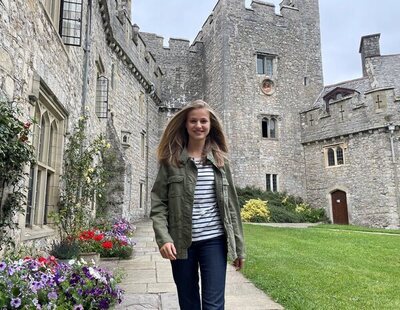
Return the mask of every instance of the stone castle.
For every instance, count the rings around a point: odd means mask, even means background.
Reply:
[[[147,217],[149,210],[149,194],[157,169],[155,149],[164,126],[170,116],[191,100],[201,98],[208,102],[221,116],[228,137],[234,177],[238,186],[254,185],[270,191],[284,191],[304,198],[314,206],[325,208],[332,222],[357,224],[381,227],[399,227],[398,140],[400,88],[400,55],[379,55],[379,34],[362,37],[360,49],[364,73],[362,78],[323,87],[318,0],[282,0],[279,14],[275,14],[275,5],[259,0],[254,0],[248,9],[242,0],[219,0],[192,44],[183,39],[170,39],[168,48],[163,46],[163,37],[141,31],[131,18],[131,0],[26,0],[0,0],[0,86],[2,98],[20,103],[27,115],[37,120],[31,141],[36,149],[38,161],[30,170],[29,189],[26,216],[20,216],[21,240],[28,241],[55,235],[46,214],[57,209],[64,150],[70,131],[84,111],[89,117],[88,139],[104,133],[117,154],[122,173],[115,182],[119,190],[112,194],[117,204],[108,212],[131,218]]]

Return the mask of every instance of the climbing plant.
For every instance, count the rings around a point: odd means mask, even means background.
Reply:
[[[76,237],[80,231],[87,228],[91,220],[95,213],[94,206],[97,199],[101,200],[105,193],[104,170],[104,166],[101,154],[111,147],[101,135],[89,142],[86,137],[85,130],[87,121],[87,117],[81,117],[76,125],[72,134],[69,138],[68,142],[64,155],[64,167],[62,177],[63,184],[58,211],[51,214],[51,216],[60,229],[61,238]]]
[[[22,114],[15,102],[8,102],[4,100],[0,100],[0,250],[11,247],[15,247],[15,242],[12,236],[13,231],[19,227],[15,216],[20,213],[24,214],[24,209],[26,186],[25,178],[26,176],[25,169],[28,164],[31,164],[35,162],[33,146],[29,142],[28,138],[33,121],[22,121]]]

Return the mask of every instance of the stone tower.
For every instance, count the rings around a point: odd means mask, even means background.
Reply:
[[[275,5],[261,1],[253,1],[250,8],[246,8],[243,0],[219,0],[191,46],[187,40],[171,39],[168,48],[162,47],[162,38],[152,34],[141,33],[148,47],[152,52],[164,71],[162,86],[162,99],[167,107],[178,107],[196,98],[203,98],[218,112],[223,120],[230,147],[230,155],[237,186],[254,185],[264,189],[284,191],[297,195],[304,195],[304,158],[301,144],[299,112],[309,106],[323,87],[318,0],[296,1],[283,1],[280,6],[280,15],[275,14]]]

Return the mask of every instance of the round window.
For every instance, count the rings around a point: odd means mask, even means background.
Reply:
[[[274,83],[271,79],[267,78],[268,79],[264,79],[261,84],[261,89],[263,93],[267,95],[271,95],[274,91],[275,90]]]

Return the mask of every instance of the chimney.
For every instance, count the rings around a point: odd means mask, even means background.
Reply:
[[[378,33],[379,34],[375,34],[364,36],[361,39],[359,51],[361,54],[363,72],[363,76],[367,76],[365,65],[366,58],[378,56],[380,56],[380,43],[379,45],[380,34]]]

